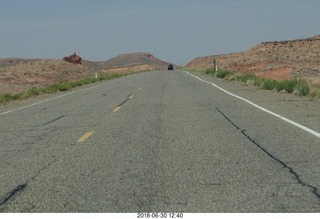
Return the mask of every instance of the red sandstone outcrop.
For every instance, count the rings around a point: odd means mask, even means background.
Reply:
[[[63,60],[64,60],[70,63],[77,64],[81,64],[81,62],[82,58],[75,53],[74,54],[63,58]]]

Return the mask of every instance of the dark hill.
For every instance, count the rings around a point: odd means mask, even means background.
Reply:
[[[100,62],[95,62],[103,69],[110,69],[126,67],[142,65],[147,65],[155,67],[157,69],[166,69],[168,64],[168,63],[157,58],[152,55],[153,54],[140,52],[141,53],[135,53],[125,54],[119,55],[109,60]]]

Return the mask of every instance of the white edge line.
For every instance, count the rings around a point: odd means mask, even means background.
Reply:
[[[260,106],[242,97],[236,95],[220,87],[213,83],[202,79],[186,71],[187,74],[205,83],[207,83],[226,93],[247,103],[261,110],[278,118],[288,123],[305,131],[319,138],[320,138],[320,133],[317,132],[305,126],[295,122],[289,119],[271,111]]]
[[[105,85],[105,83],[97,85],[96,86],[90,87],[83,89],[79,89],[81,90],[74,91],[55,97],[41,101],[25,106],[11,110],[4,112],[0,113],[0,116],[15,112],[21,110],[37,105],[47,102],[64,97],[72,94],[87,90],[91,89]]]

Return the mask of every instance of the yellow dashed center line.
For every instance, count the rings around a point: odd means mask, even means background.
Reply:
[[[78,143],[86,141],[94,132],[92,131],[90,131],[86,133],[77,141]]]
[[[118,106],[112,111],[114,112],[118,112],[119,111],[121,107],[119,106]]]

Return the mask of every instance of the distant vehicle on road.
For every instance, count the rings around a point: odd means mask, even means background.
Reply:
[[[168,70],[173,70],[173,65],[171,64],[168,65]]]

